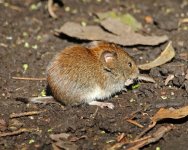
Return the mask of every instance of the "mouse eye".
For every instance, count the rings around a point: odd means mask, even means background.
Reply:
[[[130,62],[129,61],[128,65],[131,69],[132,66],[132,63]]]

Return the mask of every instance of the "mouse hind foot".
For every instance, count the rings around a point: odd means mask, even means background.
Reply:
[[[97,101],[93,101],[87,104],[91,105],[100,106],[98,107],[102,108],[106,107],[110,109],[114,109],[114,105],[112,103],[102,102]]]

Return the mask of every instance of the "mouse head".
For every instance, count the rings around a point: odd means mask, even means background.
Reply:
[[[127,80],[131,80],[136,79],[139,73],[138,68],[135,62],[128,53],[127,53],[120,47],[115,44],[111,43],[103,42],[96,42],[96,41],[91,43],[90,48],[93,49],[98,58],[102,64],[102,66],[105,72],[110,76],[118,80],[123,80],[125,83]]]

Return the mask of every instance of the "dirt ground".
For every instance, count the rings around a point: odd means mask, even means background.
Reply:
[[[133,139],[144,130],[144,129],[126,121],[135,111],[134,120],[147,128],[151,117],[162,107],[168,108],[171,107],[177,108],[182,107],[188,104],[188,80],[185,80],[185,72],[188,68],[188,27],[186,22],[178,26],[178,22],[183,18],[188,18],[188,0],[133,0],[113,0],[115,1],[103,0],[99,1],[95,0],[63,0],[64,4],[55,11],[59,18],[55,20],[50,17],[47,8],[47,1],[31,0],[0,0],[0,105],[0,150],[7,149],[12,150],[19,149],[44,149],[42,150],[52,149],[52,143],[51,134],[66,133],[70,134],[75,139],[70,142],[64,144],[71,149],[107,149],[117,142],[117,137],[123,133],[127,139]],[[18,97],[23,97],[40,96],[42,91],[46,89],[46,81],[15,80],[11,77],[25,77],[44,78],[46,67],[53,56],[59,51],[69,45],[76,44],[84,44],[85,42],[74,40],[64,36],[58,37],[54,35],[54,30],[59,28],[67,21],[71,21],[80,22],[84,21],[88,24],[95,24],[93,12],[104,12],[109,10],[113,10],[124,13],[128,12],[134,16],[137,20],[143,24],[145,34],[152,35],[167,35],[172,42],[176,52],[175,58],[167,64],[154,68],[149,71],[145,72],[155,79],[156,83],[141,82],[138,88],[124,92],[108,100],[115,105],[115,109],[111,110],[106,108],[102,109],[93,106],[83,105],[76,107],[68,106],[64,107],[58,104],[32,104],[17,100]],[[186,150],[188,146],[188,117],[178,120],[166,120],[159,123],[156,128],[171,123],[175,125],[175,129],[165,134],[161,140],[143,148],[149,150],[159,148],[165,150],[172,149]],[[157,57],[167,44],[165,43],[154,47],[140,46],[126,47],[127,50],[134,58],[140,64]],[[9,117],[13,113],[29,112],[32,111],[43,111],[36,115],[13,118]],[[1,137],[2,133],[19,131],[21,129],[26,129],[26,131],[12,135]],[[176,77],[165,87],[164,80],[172,73]],[[153,17],[155,23],[151,24],[146,23],[144,19],[148,15]],[[120,149],[126,149],[126,145],[124,147]]]

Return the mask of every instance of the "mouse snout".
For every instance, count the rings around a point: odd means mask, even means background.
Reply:
[[[133,82],[136,83],[138,82],[138,77],[137,77],[133,79]]]

